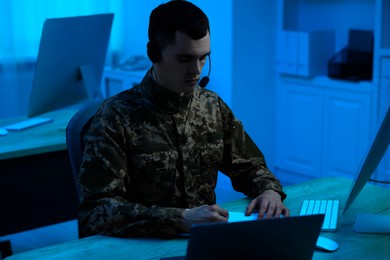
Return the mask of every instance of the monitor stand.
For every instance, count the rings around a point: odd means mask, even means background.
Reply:
[[[79,67],[79,68],[81,76],[81,81],[82,79],[87,94],[88,100],[88,101],[92,101],[97,99],[101,99],[103,97],[97,80],[93,69],[91,65],[83,65]]]
[[[373,233],[390,234],[390,216],[388,215],[370,214],[362,214],[357,216],[353,229],[355,232],[362,233]]]

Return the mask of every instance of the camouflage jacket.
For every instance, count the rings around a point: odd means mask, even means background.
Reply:
[[[171,237],[176,236],[175,221],[183,209],[208,204],[216,204],[215,190],[218,170],[230,177],[234,189],[254,198],[267,189],[273,189],[285,197],[279,182],[266,166],[263,155],[244,130],[242,124],[234,116],[229,108],[216,93],[197,87],[193,94],[181,96],[154,90],[159,89],[148,73],[140,84],[105,101],[96,114],[85,140],[86,145],[79,178],[79,183],[81,188],[79,214],[80,236],[99,234],[122,237],[141,236]]]

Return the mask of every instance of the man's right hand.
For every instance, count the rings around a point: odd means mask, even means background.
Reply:
[[[228,222],[228,211],[219,207],[218,205],[203,205],[201,206],[184,210],[180,215],[180,216],[176,223],[179,230],[182,232],[190,233],[189,232],[193,224],[203,224],[213,222]]]

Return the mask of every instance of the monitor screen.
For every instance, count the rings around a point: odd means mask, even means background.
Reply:
[[[366,156],[363,161],[360,171],[353,185],[346,203],[343,212],[345,213],[368,181],[376,169],[381,160],[386,152],[390,142],[390,106],[389,106],[386,114],[381,124],[374,140]]]
[[[48,112],[56,110],[92,99],[97,98],[101,96],[100,83],[105,61],[114,14],[99,14],[93,15],[61,18],[47,19],[44,24],[40,44],[31,93],[28,111],[28,117],[33,117]]]

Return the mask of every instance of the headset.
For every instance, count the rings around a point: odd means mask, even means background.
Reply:
[[[211,65],[211,54],[208,55],[209,64],[209,68],[207,76],[204,76],[199,82],[199,86],[203,88],[205,88],[209,82],[210,81]]]
[[[147,54],[149,58],[152,62],[152,63],[156,63],[160,61],[161,59],[161,53],[160,48],[156,42],[157,41],[153,41],[149,40],[147,44]]]
[[[157,41],[153,41],[149,40],[147,44],[147,54],[152,63],[156,63],[160,61],[161,59],[161,52],[159,47],[155,42]],[[203,88],[205,88],[209,82],[210,81],[211,65],[211,57],[209,53],[208,57],[209,63],[209,68],[207,76],[204,76],[199,82],[199,86]]]

